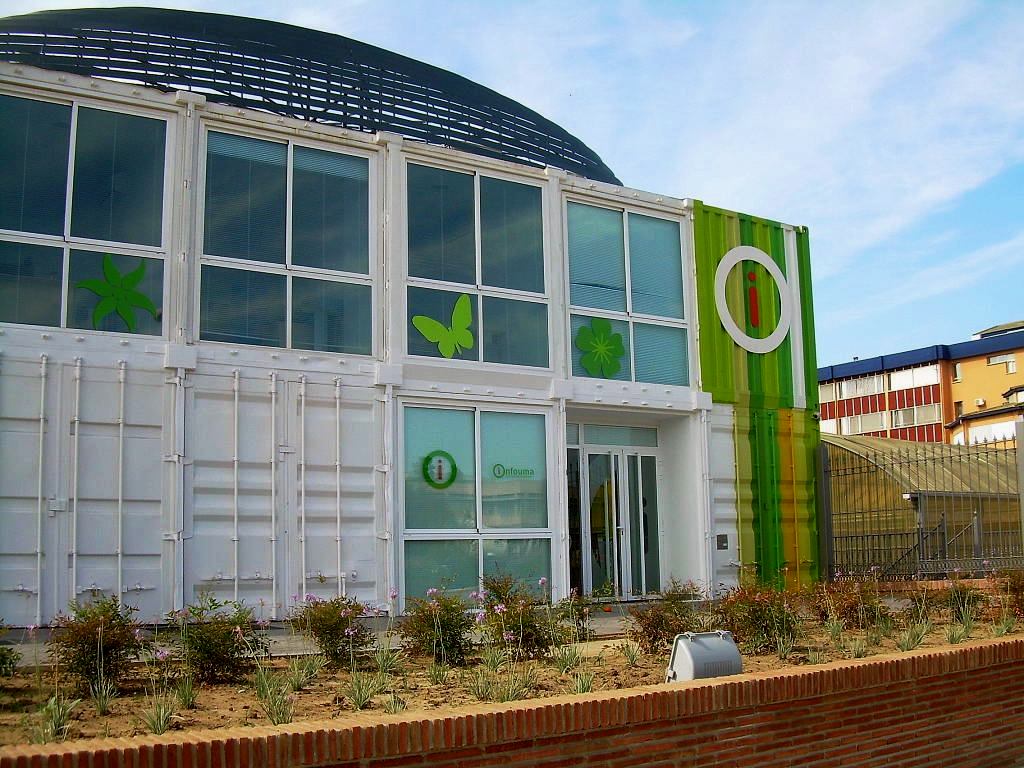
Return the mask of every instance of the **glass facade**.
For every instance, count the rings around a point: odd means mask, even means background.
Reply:
[[[545,415],[535,413],[490,411],[483,408],[440,408],[410,406],[404,407],[404,540],[406,597],[422,596],[429,587],[475,589],[483,575],[506,573],[529,580],[532,584],[551,575],[551,532],[548,509],[547,445]],[[431,561],[429,554],[442,552],[452,555],[446,565]]]

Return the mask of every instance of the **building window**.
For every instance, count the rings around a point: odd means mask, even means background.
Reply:
[[[544,265],[543,192],[540,186],[411,163],[407,164],[408,230],[407,350],[410,355],[545,368],[549,367],[548,310]]]
[[[884,375],[878,374],[852,379],[845,380],[839,383],[840,399],[846,399],[883,393],[885,390],[885,380]]]
[[[820,429],[822,433],[837,434],[837,419],[822,419],[820,423]]]
[[[932,405],[915,406],[891,411],[892,427],[898,428],[915,426],[939,422],[941,418],[940,408],[939,404],[930,404]]]
[[[962,382],[962,364],[959,362],[953,362],[953,373],[952,378],[954,382]]]
[[[963,405],[963,401],[954,401],[954,413],[956,418],[962,417],[964,410]]]
[[[886,428],[886,413],[882,411],[839,418],[841,433],[846,435],[861,434],[885,430]]]
[[[1013,374],[1017,372],[1016,363],[1014,354],[999,354],[1001,355],[989,356],[987,359],[987,365],[991,366],[1001,364],[1005,365],[1005,372],[1008,374]]]
[[[939,374],[937,365],[931,365],[895,371],[889,374],[889,390],[896,391],[918,387],[934,385],[939,383]]]
[[[819,384],[818,388],[819,398],[819,403],[831,402],[835,401],[835,382],[827,382],[829,383]]]
[[[207,134],[203,254],[200,282],[200,336],[202,340],[370,356],[373,350],[373,303],[370,267],[370,218],[369,161],[367,157],[210,130]]]
[[[680,230],[678,222],[623,210],[611,209],[570,201],[566,206],[571,314],[570,325],[573,376],[685,386],[689,385],[689,354],[685,315]]]
[[[0,213],[0,322],[151,335],[163,334],[163,221],[167,120],[94,108],[76,103],[60,104],[0,95]]]
[[[544,414],[411,406],[404,408],[404,580],[406,597],[422,597],[428,588],[445,586],[453,590],[474,590],[483,576],[502,573],[535,585],[540,577],[551,578],[551,537],[548,502],[546,418]]]

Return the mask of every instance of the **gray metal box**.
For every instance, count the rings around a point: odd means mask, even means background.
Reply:
[[[742,673],[742,659],[731,633],[727,631],[716,631],[712,632],[678,634],[674,640],[668,667],[666,671],[666,683],[736,674]]]

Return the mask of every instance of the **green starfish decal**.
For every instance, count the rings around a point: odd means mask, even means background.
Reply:
[[[434,319],[423,315],[417,315],[412,318],[412,323],[422,336],[429,341],[437,344],[440,354],[446,358],[451,358],[457,353],[461,356],[463,349],[472,349],[474,344],[473,333],[469,330],[472,323],[472,305],[469,295],[461,294],[457,300],[453,309],[450,328]]]
[[[611,324],[607,319],[595,317],[591,319],[589,326],[581,326],[577,332],[574,342],[576,347],[584,353],[579,362],[590,376],[608,378],[615,376],[621,368],[621,358],[626,354],[621,333],[613,333]]]
[[[145,310],[158,320],[159,312],[150,298],[134,289],[144,278],[146,261],[139,258],[140,264],[136,269],[123,276],[114,264],[111,254],[104,254],[102,266],[104,279],[89,279],[78,282],[74,287],[88,290],[100,297],[92,313],[92,328],[99,330],[101,322],[110,314],[116,312],[124,322],[130,332],[135,332],[137,326],[135,308]]]

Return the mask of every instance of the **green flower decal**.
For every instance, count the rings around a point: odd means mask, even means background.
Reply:
[[[581,364],[590,376],[608,378],[615,376],[621,368],[621,360],[625,354],[625,350],[621,333],[613,333],[611,322],[605,319],[596,317],[591,319],[589,327],[585,325],[579,328],[574,341],[576,347],[584,353],[581,358]]]
[[[149,297],[135,289],[144,277],[146,260],[140,258],[139,267],[123,276],[114,264],[110,254],[104,254],[102,265],[104,280],[90,279],[79,281],[75,287],[89,290],[98,296],[99,300],[94,308],[92,315],[93,328],[99,330],[101,322],[110,314],[116,312],[122,319],[130,332],[135,332],[137,325],[135,313],[136,308],[149,312],[155,319],[159,320],[159,312]]]
[[[457,353],[461,356],[463,349],[472,349],[474,345],[474,338],[470,328],[472,324],[472,306],[470,297],[463,293],[457,300],[453,309],[450,327],[446,326],[434,319],[421,315],[412,317],[412,323],[422,336],[429,341],[438,345],[438,349],[441,355],[446,358],[451,358]]]

